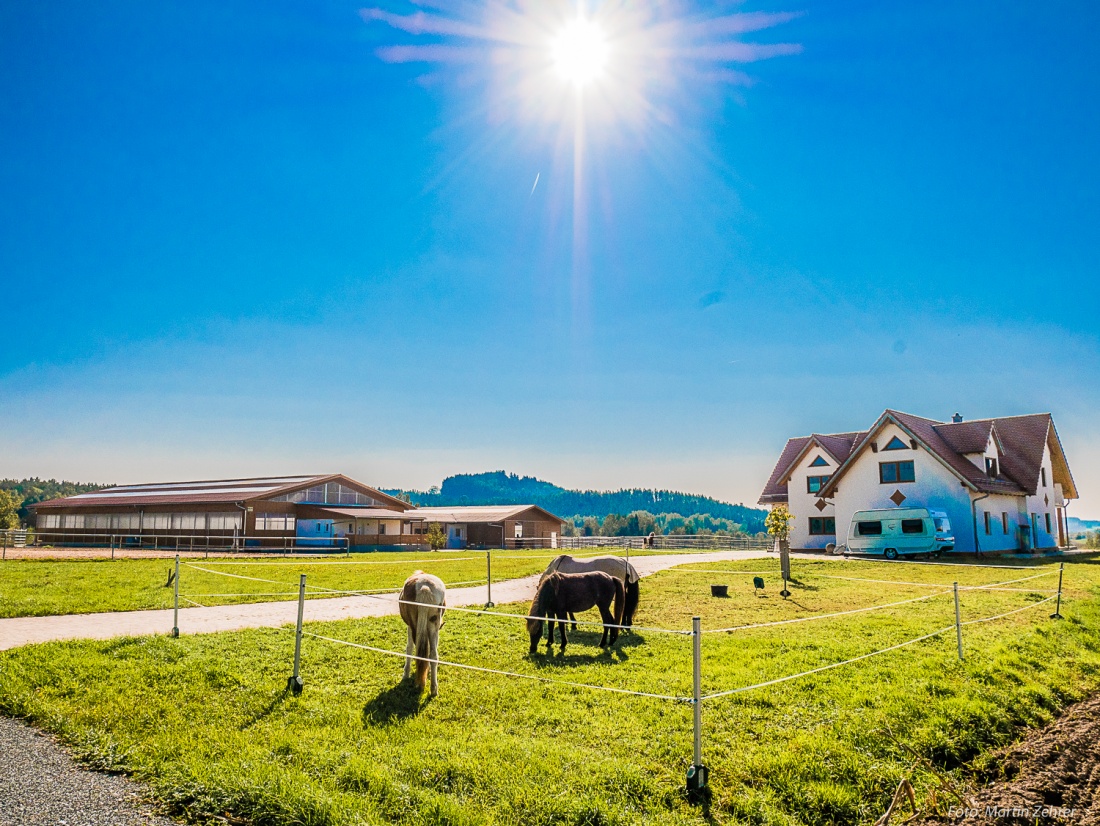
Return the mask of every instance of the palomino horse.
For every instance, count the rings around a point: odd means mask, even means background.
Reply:
[[[603,635],[600,642],[601,649],[607,645],[610,630],[610,645],[613,646],[619,634],[624,604],[624,587],[621,580],[600,571],[571,574],[556,572],[551,574],[540,584],[530,610],[527,626],[530,638],[530,654],[536,653],[543,626],[543,616],[549,620],[548,650],[552,649],[554,637],[554,620],[558,621],[561,639],[561,651],[563,654],[567,643],[566,629],[568,613],[585,611],[595,606],[599,608],[604,625]],[[614,614],[610,609],[614,602]]]
[[[427,671],[430,663],[431,685],[431,697],[438,694],[437,670],[438,648],[438,635],[444,621],[446,588],[443,582],[436,576],[417,571],[406,580],[401,591],[399,609],[408,630],[404,679],[408,679],[415,650],[416,662],[416,686],[423,691]]]
[[[591,571],[602,571],[622,581],[625,587],[625,605],[621,624],[628,627],[632,625],[633,618],[639,602],[639,576],[637,570],[625,559],[613,556],[603,556],[580,560],[568,555],[559,555],[552,560],[540,578],[540,584],[555,571],[565,573],[585,573]],[[573,623],[572,630],[576,630],[576,617],[571,613],[569,618]]]

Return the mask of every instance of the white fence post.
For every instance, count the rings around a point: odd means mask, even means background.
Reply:
[[[487,575],[487,601],[485,605],[486,608],[490,608],[494,607],[491,592],[492,581],[491,562],[491,549],[486,549]]]
[[[702,803],[708,795],[708,769],[702,764],[701,753],[701,703],[702,699],[701,688],[701,617],[695,616],[692,621],[693,665],[693,761],[687,772],[687,791],[689,802]]]
[[[175,558],[175,564],[173,581],[174,583],[174,614],[172,635],[175,639],[179,637],[179,625],[178,621],[179,607],[180,562],[180,558],[178,553]]]
[[[306,574],[301,574],[300,579],[298,605],[294,654],[292,675],[288,680],[287,690],[291,691],[295,696],[302,693],[304,683],[300,676],[300,660],[303,629],[304,608],[306,589]]]
[[[958,585],[957,581],[953,583],[956,625],[958,657],[961,662],[964,659],[963,652],[961,630],[961,622],[959,598]]]
[[[1060,607],[1062,596],[1062,590],[1064,567],[1064,562],[1060,563],[1058,588],[1057,595],[1056,609],[1055,613],[1051,615],[1051,619],[1061,619],[1063,618],[1060,612]]]

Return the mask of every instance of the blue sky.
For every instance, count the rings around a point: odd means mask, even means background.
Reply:
[[[553,104],[561,90],[509,97],[510,73],[490,62],[394,62],[385,50],[425,38],[362,16],[359,3],[15,3],[0,7],[0,269],[8,311],[0,357],[0,473],[123,482],[337,470],[380,486],[428,487],[451,473],[503,468],[577,487],[660,486],[753,503],[787,436],[867,427],[886,406],[941,419],[1052,411],[1083,497],[1070,515],[1100,517],[1098,246],[1100,219],[1100,99],[1095,92],[1100,11],[1092,4],[808,2],[668,5],[680,18],[703,21],[718,14],[799,12],[794,18],[740,37],[745,43],[794,45],[779,57],[725,64],[726,77],[662,75],[646,121],[589,113],[579,202],[574,197],[572,121]],[[475,19],[481,5],[462,3],[454,19]],[[402,16],[418,8],[395,0],[382,9]]]

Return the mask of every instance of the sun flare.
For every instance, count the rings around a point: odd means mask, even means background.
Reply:
[[[584,18],[577,18],[571,22],[557,35],[552,44],[552,61],[557,72],[562,78],[581,88],[599,77],[604,73],[608,56],[608,44],[603,32],[597,24]]]

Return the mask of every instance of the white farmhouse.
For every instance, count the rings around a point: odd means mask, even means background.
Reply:
[[[786,505],[795,518],[791,524],[790,546],[799,549],[818,549],[845,542],[853,513],[861,510],[897,507],[923,507],[948,513],[959,552],[1033,551],[1067,546],[1066,505],[1079,496],[1050,413],[966,421],[957,413],[950,422],[940,422],[888,409],[867,431],[790,438],[758,502],[766,506]]]

